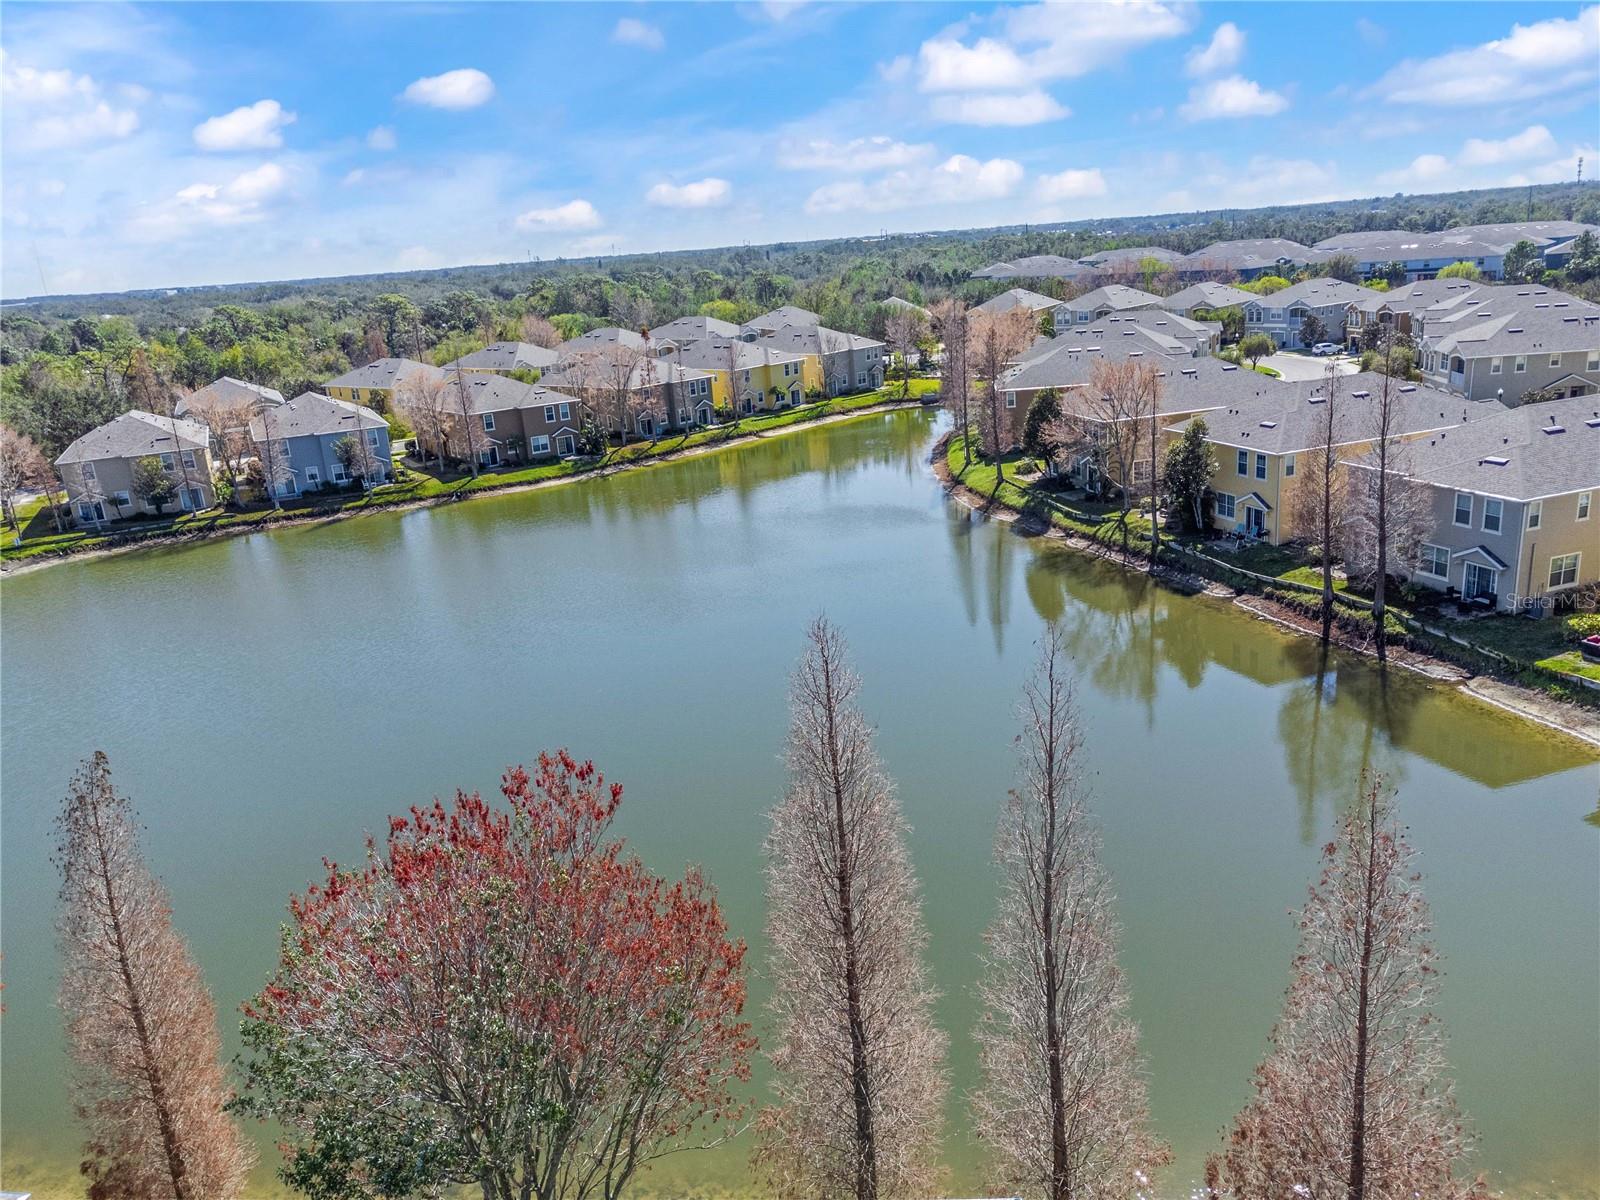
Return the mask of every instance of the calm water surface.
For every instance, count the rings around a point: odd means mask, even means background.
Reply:
[[[351,861],[388,814],[459,786],[493,789],[504,766],[564,744],[626,784],[623,831],[658,870],[705,864],[737,931],[761,953],[761,836],[781,780],[786,680],[808,619],[823,609],[846,630],[865,681],[864,699],[911,821],[955,1083],[948,1150],[951,1194],[975,1194],[985,1182],[959,1098],[973,1080],[974,969],[994,889],[989,850],[999,803],[1011,780],[1014,699],[1045,619],[1063,623],[1076,653],[1107,860],[1119,890],[1124,959],[1149,1061],[1153,1118],[1178,1155],[1161,1191],[1183,1195],[1242,1099],[1285,985],[1294,938],[1290,917],[1362,764],[1390,771],[1423,863],[1447,969],[1442,1002],[1461,1099],[1481,1135],[1480,1164],[1498,1184],[1527,1194],[1593,1196],[1600,1180],[1600,861],[1592,813],[1600,786],[1595,758],[1450,692],[1317,651],[1217,602],[1169,595],[1097,563],[1034,545],[945,501],[925,466],[935,418],[907,412],[837,425],[591,484],[49,569],[3,583],[3,649],[3,1186],[68,1195],[75,1150],[54,992],[49,819],[77,760],[102,747],[144,815],[149,851],[232,1032],[235,1005],[265,980],[286,898],[318,875],[321,855]],[[743,1144],[662,1166],[645,1185],[670,1194],[748,1188]]]

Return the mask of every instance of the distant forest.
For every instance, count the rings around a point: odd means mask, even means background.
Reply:
[[[465,267],[389,274],[28,299],[0,311],[0,420],[33,438],[51,457],[89,428],[132,407],[161,409],[179,394],[227,373],[295,395],[353,367],[391,354],[443,362],[495,340],[553,341],[609,324],[638,329],[697,312],[739,322],[778,305],[794,304],[816,312],[828,327],[881,337],[887,297],[896,295],[923,305],[952,294],[976,303],[1010,285],[970,279],[972,271],[996,261],[1043,253],[1075,257],[1118,246],[1156,245],[1187,253],[1219,240],[1281,236],[1308,245],[1339,232],[1368,229],[1440,230],[1451,226],[1535,219],[1567,219],[1600,224],[1600,185],[1565,184],[1081,221],[1067,223]],[[1056,279],[1040,287],[1066,296],[1075,285]]]

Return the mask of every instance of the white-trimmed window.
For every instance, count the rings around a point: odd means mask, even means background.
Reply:
[[[1216,492],[1215,497],[1215,514],[1218,518],[1233,521],[1236,515],[1236,498],[1232,494]]]
[[[113,502],[120,507],[130,506],[131,500],[129,492],[125,491],[117,491],[113,496]]]
[[[176,460],[173,454],[169,453],[161,453],[160,458],[163,471],[171,472],[176,469]]]
[[[366,439],[369,447],[375,451],[380,447],[380,438],[378,429],[370,429],[366,431]]]
[[[554,405],[546,405],[544,408],[544,421],[548,424],[554,423],[556,419],[556,409]]]
[[[550,438],[546,435],[535,435],[529,438],[529,454],[535,456],[548,454],[550,450]]]
[[[1473,499],[1470,493],[1457,492],[1455,496],[1453,521],[1456,526],[1470,527],[1472,519]]]
[[[1450,560],[1450,555],[1447,548],[1430,544],[1423,544],[1420,549],[1418,571],[1423,574],[1442,579],[1448,577]]]
[[[1133,482],[1136,484],[1148,482],[1150,477],[1150,460],[1136,459],[1133,464]]]
[[[1503,503],[1500,499],[1486,497],[1482,517],[1482,530],[1486,532],[1499,533],[1502,527]]]
[[[97,472],[94,462],[84,462],[81,467],[82,477],[85,482],[93,482],[97,481]]]
[[[1573,585],[1577,582],[1582,554],[1576,552],[1551,557],[1548,581],[1548,588],[1552,590]]]
[[[335,463],[332,468],[331,478],[334,483],[347,483],[347,475],[344,466],[339,463]],[[307,469],[307,482],[308,486],[318,481],[314,469]]]
[[[1237,474],[1241,476],[1248,476],[1249,472],[1249,453],[1245,450],[1241,449],[1237,451],[1236,469]]]
[[[196,463],[194,450],[186,449],[181,452],[183,466],[187,469],[192,470],[196,469]]]
[[[1291,477],[1295,475],[1296,463],[1294,454],[1289,454],[1284,457],[1284,464],[1283,473],[1285,477]]]
[[[1549,368],[1559,368],[1562,364],[1562,355],[1558,352],[1552,352],[1549,359]]]
[[[1514,361],[1514,373],[1525,373],[1527,368],[1527,355],[1516,355]]]
[[[570,404],[564,402],[559,405],[559,411],[560,419],[564,422],[570,419]]]
[[[318,468],[314,466],[308,466],[306,470],[306,482],[309,487],[316,487],[320,482],[320,473]],[[335,476],[342,472],[342,466],[335,466]]]
[[[1499,375],[1503,373],[1503,359],[1500,357],[1493,357],[1490,362],[1490,375]]]
[[[482,414],[482,420],[483,428],[486,433],[495,431],[495,421],[494,414],[486,412]]]
[[[1589,350],[1585,368],[1588,371],[1600,371],[1600,350]]]
[[[1589,520],[1592,502],[1592,493],[1587,491],[1579,494],[1577,500],[1577,512],[1576,519],[1581,522]]]
[[[1008,391],[1005,395],[1006,399],[1005,407],[1013,410],[1016,406],[1016,392],[1012,391]]]
[[[1526,529],[1533,530],[1540,528],[1542,517],[1542,501],[1536,501],[1528,503]]]
[[[1267,456],[1263,453],[1257,452],[1255,458],[1255,477],[1258,481],[1267,479]]]

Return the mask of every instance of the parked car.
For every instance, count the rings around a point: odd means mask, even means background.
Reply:
[[[1341,348],[1338,343],[1325,342],[1314,344],[1312,351],[1313,355],[1320,356],[1324,356],[1335,355],[1339,353]]]

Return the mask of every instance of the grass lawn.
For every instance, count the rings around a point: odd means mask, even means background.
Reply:
[[[1070,501],[1058,493],[1030,485],[1040,477],[1036,474],[1023,481],[1015,472],[1029,467],[1040,468],[1039,462],[1022,453],[1008,454],[1001,459],[1002,480],[994,463],[976,457],[976,438],[973,443],[973,455],[965,467],[962,440],[952,436],[947,451],[947,465],[952,477],[974,491],[1027,514],[1039,517],[1064,530],[1112,544],[1121,544],[1122,534],[1119,506],[1082,501]],[[1150,522],[1148,518],[1135,512],[1129,514],[1128,531],[1130,548],[1149,541]]]
[[[76,553],[149,537],[208,533],[228,529],[260,527],[287,520],[379,508],[450,495],[466,495],[584,474],[600,468],[646,462],[696,447],[901,400],[900,383],[883,389],[744,418],[736,425],[717,426],[616,448],[602,459],[543,463],[510,469],[485,470],[476,477],[467,472],[438,473],[399,467],[397,480],[363,495],[290,498],[280,509],[263,506],[240,510],[218,509],[198,513],[120,522],[106,531],[72,529],[58,534],[41,498],[18,507],[22,543],[14,545],[8,529],[0,555],[8,563],[46,554]],[[937,390],[936,380],[912,379],[909,396],[914,400]]]
[[[1563,621],[1556,617],[1536,619],[1514,614],[1495,614],[1452,626],[1452,632],[1460,638],[1524,662],[1537,662],[1560,655],[1572,645],[1566,641]]]
[[[1573,650],[1541,660],[1536,665],[1550,670],[1580,676],[1600,683],[1600,664],[1594,664],[1584,660],[1580,652]]]

